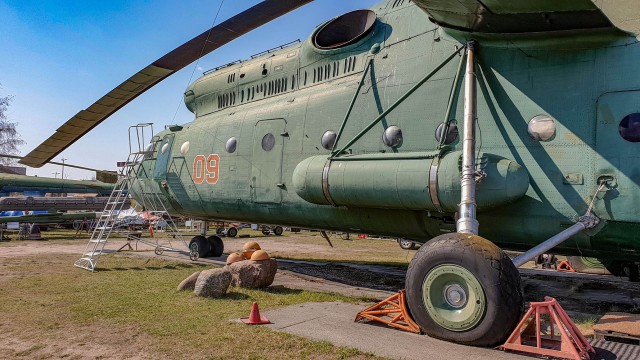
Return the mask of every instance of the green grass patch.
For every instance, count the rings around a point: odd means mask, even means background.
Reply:
[[[161,259],[141,259],[108,255],[101,258],[98,271],[92,273],[75,268],[71,265],[76,256],[44,254],[37,259],[15,258],[2,266],[2,274],[9,277],[0,278],[0,314],[6,314],[2,330],[15,336],[35,335],[44,338],[65,337],[72,331],[96,327],[109,330],[132,329],[151,352],[163,357],[175,358],[244,359],[320,358],[341,359],[365,359],[377,358],[354,349],[336,347],[326,342],[313,341],[288,334],[276,332],[264,327],[252,327],[230,321],[248,315],[252,302],[258,301],[262,310],[308,302],[339,301],[354,302],[359,300],[343,296],[288,289],[251,290],[231,287],[226,297],[218,299],[199,298],[189,291],[177,292],[176,287],[179,282],[194,272],[206,268],[195,264],[165,261]],[[35,345],[14,355],[27,357],[41,350],[41,345]]]

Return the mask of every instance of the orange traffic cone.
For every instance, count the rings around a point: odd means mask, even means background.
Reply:
[[[240,319],[243,323],[251,325],[268,324],[271,322],[265,317],[260,315],[258,306],[257,302],[254,302],[252,306],[251,312],[249,317],[247,318],[242,318]]]

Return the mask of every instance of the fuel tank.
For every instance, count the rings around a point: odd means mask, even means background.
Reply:
[[[302,199],[315,204],[354,207],[439,211],[451,213],[456,212],[460,198],[461,151],[457,151],[444,154],[419,152],[420,153],[349,155],[329,160],[327,155],[312,156],[302,161],[296,166],[293,175],[293,185],[296,192]],[[481,211],[516,201],[524,196],[529,186],[529,177],[527,171],[514,161],[495,155],[484,153],[478,157],[477,209]]]

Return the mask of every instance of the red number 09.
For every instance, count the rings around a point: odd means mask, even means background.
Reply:
[[[218,154],[212,154],[207,157],[203,155],[198,155],[194,158],[193,167],[193,181],[197,184],[201,184],[206,181],[206,183],[211,184],[216,184],[219,178],[219,167],[220,159]]]

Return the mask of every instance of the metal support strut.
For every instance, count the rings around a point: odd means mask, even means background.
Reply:
[[[465,78],[464,105],[464,129],[461,179],[461,200],[459,206],[459,218],[457,222],[457,232],[462,233],[478,234],[479,227],[479,223],[476,218],[476,187],[475,174],[476,170],[475,147],[476,105],[476,85],[475,62],[475,42],[471,41],[467,43],[467,58]]]
[[[583,216],[579,217],[578,222],[565,230],[546,240],[540,244],[513,259],[513,264],[518,267],[546,252],[549,250],[565,241],[571,237],[585,230],[593,228],[599,224],[600,220],[597,216],[592,213],[593,208],[599,192],[609,185],[609,181],[602,181],[595,192],[586,212]]]
[[[587,229],[593,228],[600,221],[597,217],[591,214],[590,214],[580,217],[579,221],[570,227],[548,239],[547,240],[513,259],[513,263],[516,267],[520,267],[528,261],[531,260],[544,253],[565,241],[571,237]]]

